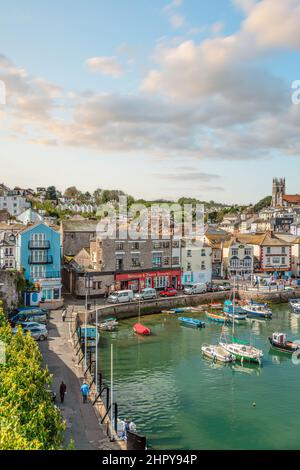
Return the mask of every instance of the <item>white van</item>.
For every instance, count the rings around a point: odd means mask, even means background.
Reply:
[[[117,291],[112,293],[108,298],[108,302],[111,303],[124,303],[133,301],[134,297],[133,291],[131,290],[124,290],[122,291]]]
[[[189,284],[184,286],[183,291],[184,293],[189,295],[194,294],[206,293],[207,291],[207,287],[205,283],[192,283],[194,284]]]
[[[138,292],[135,296],[135,299],[140,300],[147,300],[156,299],[157,297],[156,290],[153,288],[143,288],[139,294]]]

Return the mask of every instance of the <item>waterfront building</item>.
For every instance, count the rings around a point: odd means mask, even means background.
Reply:
[[[226,276],[230,278],[235,276],[239,277],[243,279],[249,279],[253,273],[254,267],[254,249],[252,245],[245,244],[240,241],[238,237],[232,237],[229,241],[225,241],[223,247],[224,272]]]
[[[230,239],[231,235],[225,231],[210,226],[205,229],[204,241],[211,247],[212,251],[212,279],[221,279],[223,276],[223,246],[225,241]]]
[[[17,268],[23,271],[26,281],[30,284],[35,285],[38,291],[35,295],[25,299],[27,304],[37,304],[41,301],[50,302],[55,305],[61,303],[61,259],[60,234],[52,228],[43,223],[39,223],[25,228],[17,234],[16,253]]]
[[[191,283],[206,283],[211,282],[212,278],[212,250],[211,246],[207,243],[202,243],[198,244],[194,241],[187,241],[183,239],[181,242],[181,257],[182,279],[182,284],[185,285]]]
[[[253,245],[254,251],[254,256],[259,259],[259,271],[270,274],[279,273],[287,275],[291,273],[292,265],[292,243],[281,238],[270,232],[265,232],[267,233],[248,235],[239,235],[239,241],[244,244]]]
[[[142,240],[101,238],[96,236],[90,239],[88,246],[83,247],[73,256],[64,256],[63,277],[63,282],[67,290],[79,297],[85,296],[87,287],[91,296],[97,297],[105,294],[108,287],[114,284],[116,290],[130,289],[136,292],[146,287],[161,289],[171,286],[180,289],[181,283],[180,250],[179,241],[172,238],[167,240],[146,238]]]
[[[61,238],[62,247],[64,256],[74,256],[83,248],[89,247],[90,240],[96,236],[98,220],[84,219],[75,220],[71,219],[62,221],[60,228]]]

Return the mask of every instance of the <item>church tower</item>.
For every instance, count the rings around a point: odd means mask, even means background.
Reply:
[[[282,207],[283,205],[283,197],[286,193],[286,182],[285,178],[274,178],[273,180],[272,193],[272,206],[275,207]]]

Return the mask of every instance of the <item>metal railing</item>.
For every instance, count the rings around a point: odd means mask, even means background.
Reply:
[[[53,262],[53,257],[52,255],[48,255],[40,258],[32,256],[29,256],[28,263],[31,264],[52,264]]]
[[[50,241],[46,240],[40,241],[34,241],[32,240],[28,242],[28,248],[31,249],[50,249]]]

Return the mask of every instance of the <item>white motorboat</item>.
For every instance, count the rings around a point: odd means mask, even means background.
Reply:
[[[213,360],[213,361],[217,361],[225,363],[231,363],[235,362],[235,357],[231,354],[227,352],[224,348],[219,345],[203,345],[201,348],[202,354],[207,357]]]

